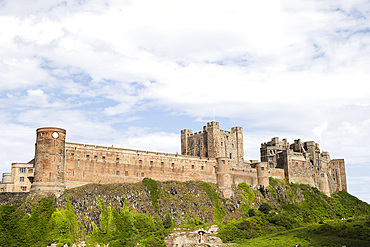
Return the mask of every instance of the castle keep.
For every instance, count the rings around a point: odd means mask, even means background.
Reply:
[[[223,192],[225,197],[232,196],[232,185],[244,182],[252,186],[269,186],[269,177],[280,179],[286,179],[290,182],[306,184],[316,187],[329,196],[336,191],[347,191],[344,159],[335,159],[331,160],[328,152],[321,152],[318,144],[312,141],[302,143],[300,139],[296,140],[290,145],[285,138],[281,141],[276,137],[270,141],[261,144],[261,162],[244,160],[243,147],[243,131],[241,127],[234,127],[229,131],[219,130],[219,122],[210,122],[199,132],[194,133],[190,130],[185,129],[181,131],[181,155],[91,145],[65,142],[66,130],[58,128],[41,128],[36,131],[35,157],[29,163],[13,163],[11,173],[3,173],[3,177],[0,183],[0,192],[28,192],[42,194],[54,194],[59,195],[67,188],[71,188],[91,183],[107,183],[140,182],[145,176],[159,181],[174,180],[180,181],[199,180],[217,184]]]

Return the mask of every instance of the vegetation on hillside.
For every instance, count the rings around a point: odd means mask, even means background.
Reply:
[[[0,205],[0,246],[47,246],[54,242],[61,246],[74,243],[82,239],[92,246],[96,244],[108,244],[111,246],[164,246],[164,237],[171,232],[176,224],[189,228],[197,228],[216,223],[220,228],[218,236],[225,242],[235,242],[242,246],[293,246],[297,244],[304,246],[370,246],[370,206],[345,192],[338,192],[329,198],[315,188],[304,185],[298,185],[270,178],[270,186],[266,188],[253,189],[243,182],[234,188],[235,196],[231,199],[222,198],[219,190],[215,185],[203,182],[186,183],[174,182],[161,183],[146,177],[141,186],[121,185],[98,185],[104,187],[118,189],[107,194],[93,194],[100,188],[93,185],[76,191],[66,191],[64,204],[55,204],[54,198],[33,197],[21,204],[13,206]],[[122,192],[116,192],[123,188],[129,189],[130,194],[126,194],[127,198],[122,201]],[[78,200],[88,194],[94,197],[94,202],[90,200]],[[152,205],[152,209],[138,206],[142,205]],[[135,190],[144,191],[145,186],[149,192],[136,192]],[[86,223],[90,218],[89,225]]]

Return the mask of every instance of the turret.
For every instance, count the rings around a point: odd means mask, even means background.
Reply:
[[[237,154],[236,161],[237,164],[243,164],[244,160],[243,140],[243,128],[241,127],[232,127],[231,130],[232,133],[235,133],[236,137],[236,150]]]
[[[265,187],[269,186],[269,180],[267,168],[267,162],[260,162],[256,164],[257,173],[258,185],[263,185]]]
[[[318,184],[319,190],[328,196],[330,196],[330,190],[328,178],[327,174],[322,171],[318,175]]]
[[[181,154],[184,155],[189,155],[189,135],[193,133],[192,132],[191,130],[184,129],[182,130],[181,131]]]
[[[224,195],[226,198],[230,198],[232,194],[231,183],[232,185],[232,180],[230,170],[230,165],[228,157],[218,157],[217,159],[216,157],[217,163],[217,184],[221,190],[222,190]]]
[[[208,148],[207,146],[208,153],[208,157],[215,158],[216,158],[220,156],[220,136],[219,123],[217,122],[212,121],[207,123],[207,129],[206,127],[207,133],[207,142]]]
[[[36,134],[37,134],[35,148],[35,167],[33,184],[32,184],[30,192],[32,193],[45,194],[54,194],[58,196],[63,193],[65,188],[64,179],[65,157],[65,144],[66,130],[58,128],[48,127],[46,128],[41,128],[37,129]]]

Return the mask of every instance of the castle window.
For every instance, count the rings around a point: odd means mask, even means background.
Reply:
[[[264,167],[261,167],[261,170],[264,171]]]
[[[102,156],[102,159],[105,160],[105,156]]]
[[[136,176],[138,177],[139,176],[137,172]]]
[[[274,168],[274,165],[272,164],[270,164],[270,168]]]
[[[225,164],[225,160],[222,160],[222,164]]]
[[[204,166],[201,166],[201,170],[204,170]]]
[[[125,176],[128,176],[128,171],[125,171]]]
[[[223,146],[223,142],[221,142],[221,146]]]
[[[139,160],[139,165],[142,165],[142,160]]]
[[[26,168],[20,168],[20,173],[25,173],[26,172]]]
[[[324,177],[324,174],[322,172],[321,177]]]
[[[232,158],[232,154],[230,152],[230,160]]]
[[[29,168],[29,172],[32,173],[33,171],[32,167],[30,170]]]
[[[47,131],[46,136],[48,136],[48,132]]]
[[[119,162],[119,157],[117,157],[116,160],[116,162]]]
[[[116,175],[119,175],[121,173],[118,171],[116,171]]]
[[[153,161],[150,161],[150,166],[153,166]]]
[[[20,177],[20,182],[24,182],[24,177]]]
[[[232,148],[234,148],[234,144],[232,142]]]
[[[172,169],[174,169],[174,163],[172,163],[171,166]]]
[[[142,177],[144,177],[144,173],[142,171],[141,176]]]
[[[194,169],[194,165],[192,165],[192,169]]]
[[[95,154],[94,159],[97,159],[97,156]]]
[[[161,167],[163,167],[164,166],[164,162],[161,162]]]
[[[25,186],[21,186],[20,189],[22,191],[27,191],[27,187]]]
[[[273,157],[271,156],[269,156],[268,159],[268,161],[273,161]]]
[[[86,155],[86,158],[89,159],[90,157],[90,155]]]
[[[74,157],[74,153],[71,153],[71,157]]]

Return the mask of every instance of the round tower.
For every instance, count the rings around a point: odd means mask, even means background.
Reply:
[[[258,185],[263,185],[265,187],[269,186],[269,178],[267,168],[267,162],[261,162],[256,164],[257,173]]]
[[[232,180],[230,168],[230,160],[226,157],[218,157],[217,159],[216,157],[217,165],[217,184],[221,190],[222,190],[224,195],[226,198],[230,198],[232,194],[232,190],[231,186],[232,184]]]
[[[326,173],[323,172],[318,174],[318,184],[319,190],[328,196],[330,196],[330,190],[328,178]]]
[[[64,180],[65,158],[65,144],[66,130],[59,128],[47,127],[45,128],[40,128],[36,130],[37,138],[36,136],[35,153],[35,165],[34,178],[30,192],[40,194],[54,194],[58,196],[62,194],[65,188]]]

